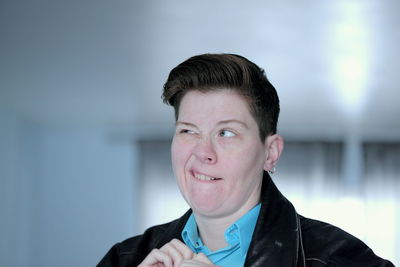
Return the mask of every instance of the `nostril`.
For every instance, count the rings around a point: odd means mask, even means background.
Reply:
[[[207,163],[211,164],[215,163],[215,158],[213,157],[207,157],[206,160]]]

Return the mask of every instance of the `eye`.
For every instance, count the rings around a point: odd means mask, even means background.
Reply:
[[[224,137],[233,137],[237,135],[231,131],[227,130],[222,130],[219,132],[219,136]]]
[[[183,129],[179,131],[179,133],[188,134],[195,134],[195,132],[193,130]]]

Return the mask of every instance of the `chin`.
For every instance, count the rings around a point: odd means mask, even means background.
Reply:
[[[191,207],[194,213],[200,215],[210,217],[216,217],[223,216],[227,214],[229,214],[229,210],[231,210],[227,207],[224,207],[220,202],[216,203],[207,203],[201,202],[203,203],[192,203]]]

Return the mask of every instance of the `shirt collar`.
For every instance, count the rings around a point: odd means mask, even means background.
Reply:
[[[258,204],[252,209],[235,222],[232,226],[228,227],[228,228],[225,233],[225,236],[229,235],[228,232],[232,227],[237,229],[238,233],[237,236],[239,239],[242,256],[246,256],[252,237],[257,220],[260,210],[261,204]]]
[[[224,234],[226,242],[230,245],[236,245],[239,241],[242,256],[244,257],[247,253],[252,237],[257,220],[260,210],[261,204],[258,204],[239,219],[236,222],[226,229]],[[182,237],[184,241],[193,251],[197,252],[198,249],[203,246],[201,239],[198,234],[197,225],[193,212],[187,222],[182,232]]]
[[[200,246],[199,241],[201,242],[201,240],[199,237],[198,233],[197,226],[193,212],[186,223],[181,235],[182,235],[183,241],[190,247],[192,251],[197,252],[197,251]]]

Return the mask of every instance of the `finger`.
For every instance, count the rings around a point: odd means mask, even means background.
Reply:
[[[180,267],[220,267],[222,266],[217,266],[211,263],[210,264],[198,261],[199,260],[184,260]]]
[[[195,254],[193,258],[193,260],[195,260],[208,264],[213,264],[204,253],[197,253],[199,254]]]
[[[170,243],[182,254],[184,259],[192,259],[194,253],[192,251],[188,246],[181,241],[177,239],[173,239]]]
[[[177,239],[173,239],[162,247],[161,250],[162,251],[168,254],[172,259],[172,260],[174,267],[180,266],[183,260],[187,259],[191,259],[193,256],[193,252],[184,243]]]
[[[139,266],[141,267],[150,266],[158,266],[159,263],[164,263],[162,264],[166,267],[174,267],[173,264],[171,257],[169,255],[158,249],[153,249],[146,257],[143,261]]]
[[[165,244],[160,250],[168,255],[172,260],[172,262],[174,267],[179,266],[183,260],[184,259],[182,254],[170,243]]]

